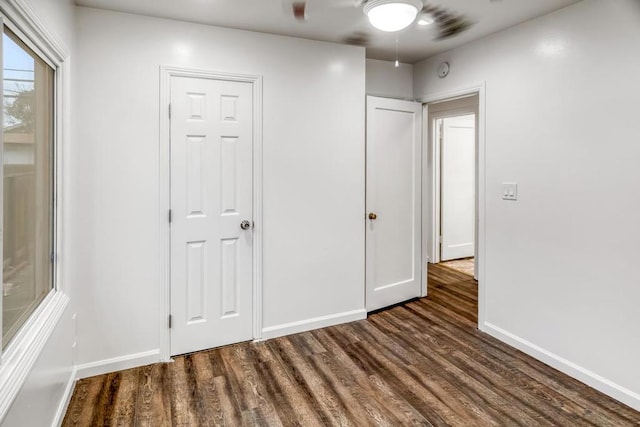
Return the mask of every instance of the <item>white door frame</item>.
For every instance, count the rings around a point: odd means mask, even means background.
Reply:
[[[432,174],[431,211],[434,215],[430,218],[431,226],[431,234],[427,241],[430,246],[430,257],[429,262],[438,264],[441,260],[442,242],[438,239],[442,235],[441,222],[442,166],[442,152],[441,141],[435,137],[439,132],[434,129],[430,134],[426,134],[424,143],[428,145],[429,138],[432,138],[431,154],[432,164]],[[428,111],[428,105],[424,105],[425,112],[424,122],[425,130],[427,133],[431,123],[429,119],[438,120],[472,114],[476,115],[476,122],[474,132],[474,150],[478,150],[478,139],[479,132],[477,124],[478,111],[467,108],[459,108],[430,114]],[[477,231],[474,223],[474,251],[475,257],[477,257],[477,246],[475,242],[477,239]],[[474,156],[475,167],[477,168],[478,157]],[[477,189],[474,189],[474,198],[477,199]],[[477,204],[473,209],[477,212]],[[474,222],[476,220],[474,211]]]
[[[253,213],[254,228],[252,232],[253,244],[253,340],[261,340],[262,328],[262,202],[262,76],[230,73],[168,66],[160,66],[160,125],[159,168],[160,186],[159,190],[160,260],[161,270],[160,287],[159,322],[160,340],[159,344],[160,360],[166,362],[171,360],[169,319],[171,286],[170,273],[171,257],[169,212],[170,206],[170,118],[169,113],[171,77],[187,77],[251,83],[253,87]]]
[[[478,95],[478,113],[476,122],[477,128],[477,168],[476,172],[477,198],[477,239],[476,243],[478,271],[478,323],[479,329],[484,330],[486,311],[485,283],[486,221],[486,148],[485,141],[486,129],[485,122],[486,118],[485,109],[485,81],[448,91],[429,94],[417,100],[424,105],[423,126],[423,146],[427,147],[428,137],[428,103],[445,101],[476,94]],[[430,157],[427,149],[423,151],[422,161],[423,179],[422,202],[422,222],[423,280],[426,295],[428,291],[427,286],[427,261],[428,245],[426,237],[426,231],[433,232],[430,222],[432,203],[429,193],[434,194],[435,177],[433,167],[432,174],[428,174]]]

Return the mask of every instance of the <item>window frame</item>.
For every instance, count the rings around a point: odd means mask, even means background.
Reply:
[[[51,121],[51,132],[49,168],[49,185],[51,192],[49,195],[49,201],[50,215],[46,218],[50,225],[49,236],[49,253],[54,258],[57,251],[56,242],[56,209],[55,194],[57,185],[56,160],[57,155],[55,151],[56,147],[56,132],[55,117],[56,107],[55,103],[56,99],[56,77],[57,69],[39,50],[35,49],[32,43],[28,42],[24,35],[16,31],[15,27],[2,22],[0,25],[0,32],[4,38],[7,30],[11,33],[10,38],[16,38],[29,49],[53,71],[53,81],[51,105],[52,110]],[[46,294],[38,301],[32,301],[36,304],[23,321],[17,326],[16,333],[9,338],[9,344],[17,333],[26,323],[50,293],[55,291],[57,280],[56,275],[57,265],[52,258],[49,263],[49,282],[47,286],[49,289]],[[2,156],[4,155],[4,137],[0,129],[0,175],[4,175],[4,164]],[[4,183],[0,180],[0,220],[3,225],[4,205]],[[3,336],[0,340],[0,354],[2,354],[3,348],[8,348],[2,340]],[[0,246],[0,259],[4,259],[3,248]],[[3,308],[4,300],[0,297],[0,312]],[[0,330],[3,326],[4,319],[0,316]],[[2,241],[6,233],[2,233],[0,240],[0,245],[4,243]],[[4,111],[0,109],[0,119],[4,118]],[[2,49],[0,47],[0,58],[4,57]],[[4,69],[0,70],[0,76],[4,77],[2,74]]]
[[[69,303],[69,290],[65,264],[61,262],[69,239],[64,239],[65,223],[64,209],[67,202],[63,197],[63,188],[68,188],[69,179],[68,173],[63,167],[63,161],[70,156],[67,144],[69,134],[70,98],[69,94],[70,86],[69,76],[70,66],[66,50],[46,28],[43,22],[25,0],[0,0],[0,29],[4,33],[5,26],[19,38],[54,70],[53,94],[52,189],[52,199],[51,238],[53,239],[52,288],[13,337],[4,350],[0,349],[0,422],[3,420],[54,330],[60,321]],[[0,137],[0,169],[2,166],[2,139]],[[2,200],[2,186],[0,182],[0,200]],[[3,301],[0,297],[0,309]],[[0,111],[1,118],[4,111]]]

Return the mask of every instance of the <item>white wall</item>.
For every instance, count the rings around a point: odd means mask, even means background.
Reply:
[[[97,363],[99,370],[118,368],[120,358],[155,352],[159,346],[161,278],[160,234],[167,226],[159,223],[159,66],[164,65],[263,75],[264,237],[264,326],[271,336],[292,331],[291,324],[334,315],[333,323],[350,319],[344,313],[364,317],[364,140],[365,60],[362,48],[226,29],[79,7],[77,17],[78,34],[77,125],[79,143],[76,148],[74,193],[75,197],[74,281],[79,284],[77,297],[80,370]]]
[[[50,425],[56,416],[62,414],[74,375],[72,350],[73,336],[72,316],[74,303],[73,298],[37,360],[21,390],[2,422],[2,426],[41,426]],[[30,0],[28,3],[49,32],[68,54],[68,64],[73,60],[75,43],[75,29],[74,6],[72,0]],[[65,125],[70,126],[71,92],[68,84],[64,95]],[[59,285],[65,293],[72,295],[72,285],[65,279]],[[66,243],[68,235],[64,229],[59,237]],[[67,132],[68,139],[64,144],[72,145],[72,134]],[[66,260],[60,259],[64,264],[60,268],[67,268]],[[67,78],[72,78],[68,73]],[[65,253],[61,253],[61,259]],[[69,195],[64,193],[64,197]]]
[[[417,99],[486,81],[486,257],[485,261],[486,323],[480,327],[627,403],[640,410],[640,341],[638,331],[640,293],[638,263],[640,234],[639,145],[640,65],[640,5],[634,0],[605,1],[588,0],[438,56],[415,65],[414,87]],[[518,202],[501,201],[501,182],[518,182]],[[436,74],[437,65],[445,59],[452,65],[449,76],[440,80]]]
[[[67,307],[64,315],[54,330],[22,388],[1,424],[4,427],[45,426],[52,425],[56,418],[61,420],[72,390],[72,384],[75,379],[72,356],[73,331],[71,317],[71,308]]]
[[[371,59],[366,59],[366,92],[368,95],[413,100],[413,64],[400,63],[397,69],[393,63],[395,62]]]

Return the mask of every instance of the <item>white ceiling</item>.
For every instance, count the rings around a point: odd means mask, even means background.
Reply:
[[[343,42],[346,37],[357,32],[369,34],[366,54],[367,58],[395,60],[396,34],[383,32],[372,28],[361,8],[354,7],[354,0],[307,0],[307,22],[295,21],[290,11],[291,0],[75,0],[78,5],[186,21],[332,42]],[[464,15],[475,24],[464,33],[443,41],[433,41],[434,26],[421,27],[415,23],[398,34],[399,58],[401,62],[413,63],[433,55],[453,48],[495,32],[564,7],[580,0],[424,0],[429,4],[439,5]]]

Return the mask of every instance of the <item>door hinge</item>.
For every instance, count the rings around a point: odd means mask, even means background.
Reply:
[[[55,252],[52,252],[50,255],[50,261],[51,263],[55,263],[57,258]]]
[[[168,214],[168,222],[171,223],[172,221],[172,211],[173,210],[169,209]]]
[[[168,328],[171,329],[172,327],[172,315],[169,315],[168,320]]]
[[[443,242],[443,237],[441,236],[439,236],[439,243],[442,244]]]
[[[168,107],[168,111],[169,119],[171,119],[171,103],[169,103]]]

